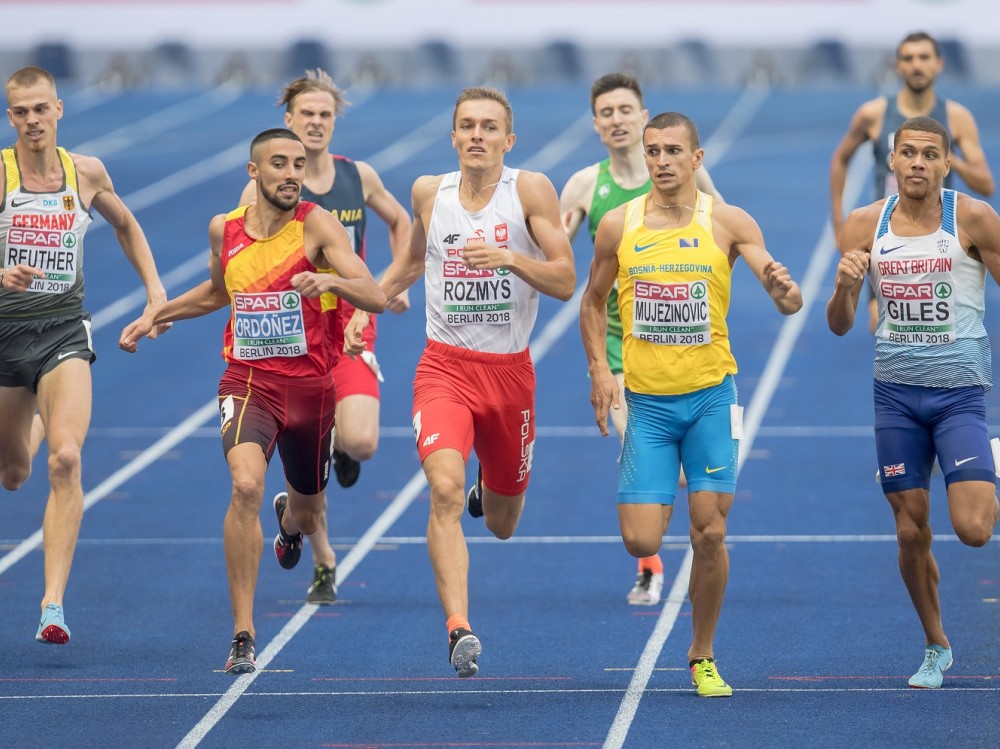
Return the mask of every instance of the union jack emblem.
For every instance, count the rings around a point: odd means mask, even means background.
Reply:
[[[883,476],[889,477],[894,476],[905,475],[905,463],[898,463],[900,464],[895,464],[883,466]]]

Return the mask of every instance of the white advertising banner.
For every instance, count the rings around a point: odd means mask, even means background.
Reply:
[[[255,45],[272,49],[303,37],[352,48],[371,46],[408,46],[433,38],[461,47],[528,47],[559,39],[603,46],[666,46],[689,37],[739,47],[796,46],[831,37],[855,45],[890,45],[915,29],[981,46],[1000,46],[1000,0],[337,0],[62,0],[0,0],[6,47],[26,47],[45,41],[67,41],[80,48],[140,48],[169,39],[198,46],[250,50]]]

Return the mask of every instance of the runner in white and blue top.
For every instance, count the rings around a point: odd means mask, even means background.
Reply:
[[[883,382],[947,388],[958,385],[991,387],[991,359],[989,342],[983,322],[985,307],[984,301],[985,265],[967,254],[959,241],[956,213],[957,192],[945,189],[941,193],[942,222],[935,232],[919,237],[899,236],[893,232],[890,220],[899,202],[899,195],[892,195],[885,202],[880,215],[868,273],[872,288],[876,290],[879,310],[875,352],[875,378]]]
[[[990,541],[1000,513],[995,484],[996,467],[986,423],[985,393],[991,386],[990,347],[983,321],[986,272],[1000,285],[1000,217],[989,204],[941,186],[951,165],[949,135],[942,124],[925,116],[906,120],[895,132],[892,165],[900,192],[851,213],[844,226],[834,292],[827,306],[827,321],[832,332],[842,336],[852,328],[866,273],[879,305],[874,374],[875,437],[882,491],[893,509],[899,548],[899,567],[925,635],[924,662],[908,682],[913,688],[938,688],[953,660],[951,644],[943,629],[938,591],[939,572],[931,550],[930,503],[930,471],[936,457],[941,466],[947,488],[951,524],[958,538],[968,546],[984,546]]]

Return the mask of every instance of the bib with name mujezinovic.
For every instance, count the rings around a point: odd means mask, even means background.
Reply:
[[[266,358],[297,357],[308,353],[303,314],[301,293],[292,290],[247,293],[233,293],[233,358],[245,361],[253,361]]]

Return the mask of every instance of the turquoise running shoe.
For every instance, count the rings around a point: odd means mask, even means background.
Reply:
[[[49,644],[67,644],[70,639],[70,631],[65,623],[63,607],[57,604],[49,603],[43,611],[35,637],[36,641]]]
[[[952,649],[936,644],[931,644],[926,647],[924,660],[919,670],[908,681],[910,688],[927,689],[941,688],[943,681],[943,673],[951,667],[953,663]]]

